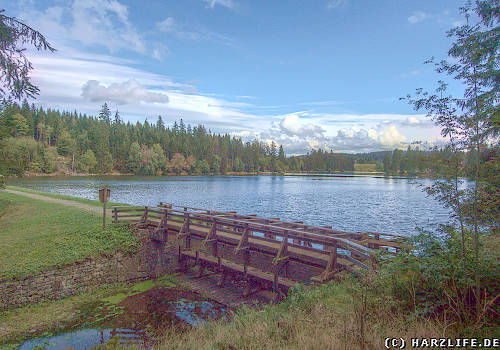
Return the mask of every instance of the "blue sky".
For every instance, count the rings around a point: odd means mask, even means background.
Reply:
[[[105,101],[113,111],[118,109],[124,120],[154,122],[160,114],[168,124],[183,117],[185,123],[202,124],[213,131],[230,133],[248,140],[255,139],[283,144],[286,154],[300,154],[319,147],[342,152],[356,152],[403,148],[416,141],[438,144],[442,142],[439,131],[423,114],[419,114],[399,98],[419,88],[433,90],[439,77],[424,61],[432,56],[444,59],[451,42],[444,32],[463,21],[457,10],[464,3],[450,0],[430,1],[382,0],[378,1],[338,0],[297,1],[219,0],[151,1],[97,0],[46,1],[39,0],[4,3],[6,15],[13,15],[42,32],[58,51],[54,54],[29,51],[29,56],[34,64],[33,79],[42,91],[36,103],[44,106],[96,114]]]

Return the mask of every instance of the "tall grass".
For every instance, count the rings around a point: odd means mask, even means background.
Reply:
[[[359,273],[357,278],[350,274],[340,274],[335,281],[316,287],[301,287],[290,292],[286,300],[280,304],[267,306],[260,310],[246,308],[238,311],[230,321],[218,321],[181,334],[171,331],[163,337],[156,349],[379,349],[383,349],[386,337],[394,338],[467,337],[498,337],[500,332],[498,315],[500,284],[498,237],[486,236],[483,246],[481,269],[483,296],[477,299],[473,294],[473,282],[474,270],[471,263],[458,274],[457,269],[461,262],[456,262],[461,252],[459,240],[451,236],[442,240],[428,236],[414,240],[417,250],[400,253],[396,258],[379,257],[384,262],[377,271]],[[475,310],[475,304],[478,300],[482,303],[478,314]]]
[[[164,335],[157,349],[328,349],[384,349],[384,337],[422,337],[439,336],[443,331],[435,321],[415,321],[409,322],[405,315],[393,309],[390,302],[384,302],[384,297],[374,289],[353,278],[346,277],[321,286],[309,288],[302,287],[292,291],[283,303],[267,306],[260,310],[247,308],[237,311],[229,322],[225,321],[214,322],[181,334],[172,331]]]

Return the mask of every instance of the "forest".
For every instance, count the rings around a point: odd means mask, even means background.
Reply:
[[[61,112],[56,110],[37,108],[25,101],[21,104],[13,103],[4,103],[0,114],[0,153],[2,160],[2,173],[6,175],[49,174],[57,172],[62,163],[72,173],[114,173],[146,175],[181,174],[215,174],[236,172],[241,173],[299,171],[353,171],[355,160],[353,156],[318,150],[304,156],[286,157],[282,146],[255,141],[245,142],[228,134],[214,134],[201,125],[194,126],[186,125],[182,119],[171,126],[166,126],[162,118],[158,116],[156,123],[124,123],[117,110],[113,115],[107,105],[103,105],[98,116],[94,117],[81,114],[77,112]]]
[[[133,124],[124,122],[117,111],[113,115],[105,102],[98,116],[90,116],[80,113],[38,108],[26,101],[22,103],[3,102],[0,113],[0,155],[2,160],[0,172],[5,175],[22,176],[32,174],[103,174],[168,175],[244,173],[273,172],[321,172],[354,171],[354,164],[373,164],[375,169],[393,175],[438,175],[442,173],[451,154],[445,149],[422,150],[409,146],[406,151],[400,149],[360,154],[344,154],[320,149],[312,150],[305,155],[287,157],[281,145],[257,141],[245,142],[228,134],[214,134],[202,125],[192,126],[181,119],[168,126],[159,115],[155,123],[146,122]],[[465,170],[473,152],[461,152],[461,168]]]

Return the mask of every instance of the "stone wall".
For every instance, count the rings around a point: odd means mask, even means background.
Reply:
[[[91,258],[60,268],[47,271],[17,280],[0,280],[0,312],[6,310],[45,300],[54,300],[81,293],[91,288],[108,284],[138,281],[156,277],[168,271],[168,258],[164,251],[164,245],[145,239],[136,253],[130,254],[125,254],[118,252],[111,256],[102,256],[95,258]]]

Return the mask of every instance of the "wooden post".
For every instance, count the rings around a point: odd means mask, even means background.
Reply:
[[[272,262],[275,265],[279,265],[282,263],[287,262],[289,258],[288,253],[288,234],[289,233],[285,232],[282,237],[282,241],[276,256],[275,257]]]
[[[105,228],[106,222],[106,202],[104,202],[103,205],[103,229]]]
[[[108,188],[102,188],[104,189],[99,189],[99,199],[103,204],[103,229],[105,228],[106,214],[106,202],[109,201],[110,195],[110,189]]]
[[[117,208],[113,208],[114,222],[114,223],[118,223],[118,210]]]

